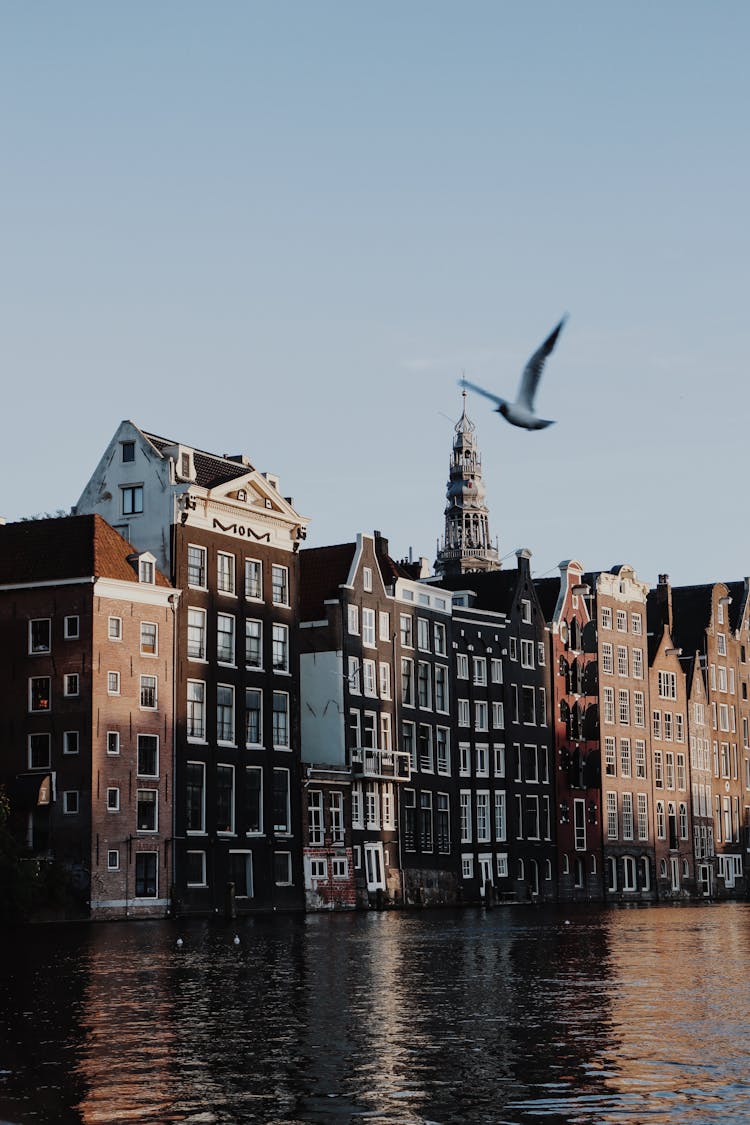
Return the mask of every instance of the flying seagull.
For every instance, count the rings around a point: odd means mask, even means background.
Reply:
[[[458,384],[473,390],[497,403],[496,409],[510,424],[529,430],[541,429],[553,424],[553,420],[540,419],[534,411],[534,399],[546,359],[553,350],[559,335],[567,319],[566,314],[544,342],[531,357],[527,363],[522,374],[516,401],[512,402],[462,378]]]

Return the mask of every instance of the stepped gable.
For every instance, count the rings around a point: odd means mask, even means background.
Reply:
[[[99,515],[85,515],[16,522],[0,526],[0,583],[55,581],[78,578],[103,577],[138,583],[138,571],[129,560],[134,556],[134,547]],[[172,583],[156,568],[155,585],[169,587]]]
[[[190,446],[193,453],[193,461],[195,469],[195,481],[199,486],[209,489],[253,471],[253,466],[245,460],[237,459],[200,450]],[[168,448],[176,446],[182,443],[142,431],[144,435],[161,455]]]
[[[338,596],[339,587],[347,581],[356,547],[356,543],[346,543],[316,548],[310,548],[300,551],[300,619],[305,621],[322,619],[325,615],[324,602]]]

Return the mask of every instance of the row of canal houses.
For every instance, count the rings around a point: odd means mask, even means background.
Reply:
[[[273,475],[259,472],[244,456],[214,455],[121,423],[69,518],[0,525],[0,670],[4,704],[0,719],[0,778],[10,801],[11,824],[30,858],[62,861],[91,917],[440,904],[606,900],[628,902],[746,896],[750,814],[749,581],[673,588],[665,574],[651,590],[628,564],[593,573],[575,560],[563,562],[558,577],[534,579],[529,550],[517,550],[515,568],[503,567],[490,535],[481,461],[465,402],[453,441],[442,538],[433,572],[426,559],[394,559],[379,531],[338,545],[304,548],[307,525]]]

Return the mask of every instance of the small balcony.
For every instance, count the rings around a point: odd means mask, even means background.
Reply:
[[[409,781],[411,777],[410,755],[402,751],[394,751],[371,748],[359,747],[352,750],[351,755],[352,771],[354,776],[395,781]]]

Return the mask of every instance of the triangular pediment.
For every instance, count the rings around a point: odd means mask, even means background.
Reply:
[[[225,500],[250,513],[265,512],[298,523],[308,522],[297,513],[288,498],[283,497],[273,484],[259,472],[254,470],[233,480],[219,484],[210,490],[210,497],[215,500]]]

